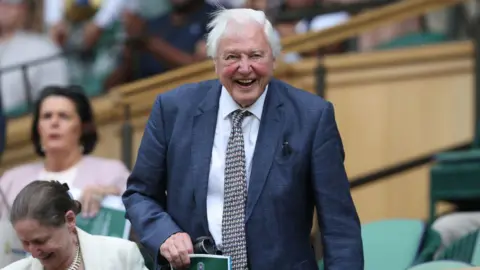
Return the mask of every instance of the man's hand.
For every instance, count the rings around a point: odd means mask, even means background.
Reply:
[[[94,23],[90,22],[85,26],[83,35],[84,35],[83,39],[84,43],[84,49],[89,50],[93,48],[96,45],[100,38],[103,32],[103,29],[98,26]]]
[[[144,19],[137,15],[131,12],[126,11],[125,13],[124,11],[123,17],[125,28],[126,33],[129,38],[139,38],[143,37],[146,31],[146,23]]]
[[[50,36],[53,41],[58,45],[62,47],[64,46],[67,40],[68,36],[69,30],[65,22],[59,22],[50,29]]]
[[[172,267],[176,269],[182,269],[188,267],[190,264],[190,260],[188,255],[193,253],[193,245],[191,239],[187,233],[176,233],[169,237],[160,247],[160,253],[164,258],[168,260]]]
[[[124,25],[125,25],[125,29],[127,36],[126,47],[127,47],[133,50],[144,50],[147,37],[146,32],[146,24],[145,20],[138,15],[134,13],[126,11],[123,15]]]

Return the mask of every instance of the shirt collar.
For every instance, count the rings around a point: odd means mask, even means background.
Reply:
[[[223,85],[222,87],[219,102],[219,112],[223,118],[221,119],[226,119],[231,113],[238,109],[242,109],[233,99],[229,93]],[[268,84],[260,97],[251,106],[246,108],[249,112],[253,114],[258,120],[261,120],[266,94],[268,90]]]

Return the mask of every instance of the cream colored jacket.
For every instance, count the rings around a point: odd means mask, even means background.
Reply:
[[[83,258],[85,269],[112,270],[148,270],[144,264],[144,260],[137,245],[133,242],[124,239],[93,235],[89,234],[77,228],[79,240]],[[40,262],[40,261],[32,257],[28,257],[13,263],[2,269],[4,270],[45,270]]]

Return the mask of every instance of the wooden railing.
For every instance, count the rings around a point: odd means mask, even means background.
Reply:
[[[282,41],[284,52],[309,52],[314,51],[320,48],[340,42],[381,26],[400,22],[406,19],[415,17],[437,9],[445,8],[467,0],[405,0],[394,4],[372,10],[353,17],[345,23],[340,25],[317,32],[310,32],[303,34],[285,38]],[[147,79],[124,85],[117,87],[114,91],[121,95],[124,103],[131,105],[137,104],[140,99],[143,92],[153,92],[153,95],[163,92],[185,83],[207,79],[215,78],[213,62],[208,59],[207,61],[182,68],[160,75]],[[146,101],[151,99],[152,93],[148,93],[143,97]]]

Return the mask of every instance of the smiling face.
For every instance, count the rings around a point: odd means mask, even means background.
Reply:
[[[38,259],[45,268],[50,269],[56,269],[68,263],[68,261],[72,258],[76,248],[75,219],[75,214],[70,210],[66,215],[66,223],[59,227],[45,226],[39,223],[37,220],[28,218],[15,222],[14,228],[18,236],[22,243],[24,250],[30,253],[34,258]]]
[[[72,101],[65,97],[59,96],[48,96],[42,103],[40,108],[38,124],[38,129],[44,153],[63,151],[68,151],[75,147],[78,147],[82,130],[81,120],[76,110],[75,104]]]
[[[247,107],[253,104],[263,93],[273,74],[275,60],[274,59],[271,48],[263,29],[263,26],[255,22],[239,24],[240,23],[230,22],[227,27],[227,32],[220,38],[218,46],[217,55],[215,59],[215,67],[217,75],[222,84],[227,90],[235,101],[242,107]]]

